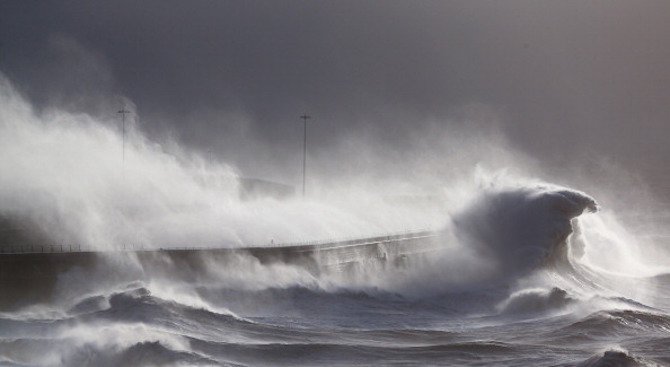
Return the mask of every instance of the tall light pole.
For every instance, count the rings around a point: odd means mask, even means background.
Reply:
[[[116,113],[118,113],[122,115],[122,137],[123,141],[122,156],[122,161],[125,165],[125,116],[131,112],[127,110],[124,109],[126,108],[123,108]]]
[[[305,194],[306,171],[306,157],[307,135],[307,120],[311,118],[311,116],[310,116],[305,113],[299,117],[303,120],[304,124],[304,129],[303,150],[303,170],[302,191],[302,195],[304,198]]]

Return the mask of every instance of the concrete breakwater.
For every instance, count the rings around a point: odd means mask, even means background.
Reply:
[[[404,266],[411,258],[437,249],[439,233],[430,231],[417,231],[390,235],[335,241],[309,242],[262,247],[224,248],[196,248],[190,247],[162,249],[122,249],[111,251],[99,251],[83,250],[77,246],[27,246],[3,247],[0,256],[0,310],[14,309],[25,305],[50,301],[57,287],[78,286],[74,284],[68,284],[69,278],[86,277],[90,274],[107,274],[111,277],[123,269],[124,264],[140,264],[145,277],[177,278],[181,281],[194,282],[204,279],[212,279],[211,272],[223,271],[243,261],[249,261],[263,265],[283,264],[301,267],[316,275],[322,272],[345,271],[353,266],[368,263],[375,263],[384,266]]]

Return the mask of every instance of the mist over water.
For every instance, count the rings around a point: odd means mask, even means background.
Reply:
[[[183,151],[173,144],[170,151],[144,137],[130,119],[128,123],[125,150],[118,120],[104,120],[85,114],[75,114],[56,109],[37,112],[3,78],[2,83],[2,187],[0,191],[3,215],[24,222],[56,243],[74,243],[103,249],[126,244],[154,247],[187,246],[209,246],[230,247],[268,244],[271,240],[285,242],[363,235],[433,227],[442,224],[441,207],[396,203],[382,181],[378,183],[374,195],[349,186],[340,178],[322,186],[323,196],[303,199],[297,195],[282,201],[270,198],[243,201],[237,169],[223,162],[210,161],[196,154]]]
[[[230,164],[196,154],[173,142],[161,144],[146,137],[132,119],[127,121],[125,143],[116,117],[104,118],[52,108],[37,111],[3,76],[0,89],[0,218],[32,235],[34,241],[77,245],[106,252],[105,260],[91,268],[72,268],[58,276],[52,299],[0,313],[0,363],[11,365],[287,365],[454,364],[625,366],[669,364],[670,300],[667,218],[650,207],[645,213],[600,205],[600,195],[610,204],[617,195],[625,202],[627,193],[598,188],[597,177],[563,177],[562,182],[592,182],[589,193],[540,180],[545,173],[541,164],[511,148],[495,129],[463,128],[445,132],[429,130],[425,136],[414,137],[418,145],[404,159],[359,138],[357,150],[335,147],[338,156],[371,161],[369,174],[317,168],[307,197],[247,199],[242,194],[243,173]],[[319,262],[317,273],[299,265],[260,262],[257,258],[240,254],[224,260],[203,256],[198,267],[186,267],[159,253],[149,262],[132,252],[114,251],[131,245],[147,248],[268,246],[289,242],[364,237],[426,228],[439,233],[433,251],[395,267],[362,258],[346,269]]]

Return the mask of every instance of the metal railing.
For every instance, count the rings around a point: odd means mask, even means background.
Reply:
[[[257,248],[307,247],[343,246],[377,242],[390,242],[415,238],[436,236],[437,232],[430,229],[416,229],[371,236],[354,236],[313,240],[282,242],[270,242],[264,245],[241,246],[237,244],[230,246],[171,246],[167,247],[151,246],[140,244],[123,244],[111,247],[82,246],[81,244],[46,244],[42,245],[30,244],[8,244],[0,245],[0,254],[34,254],[100,252],[132,252],[155,251],[192,251],[203,250]]]
[[[86,250],[79,244],[48,244],[44,245],[26,244],[7,244],[5,245],[0,245],[0,254],[32,253],[64,253],[85,252]]]
[[[409,230],[405,230],[397,232],[392,232],[370,236],[358,236],[338,237],[326,239],[290,242],[284,242],[276,244],[271,247],[289,247],[312,246],[317,247],[331,245],[345,246],[349,244],[357,244],[371,242],[381,242],[420,237],[425,237],[434,236],[437,232],[433,229],[425,229]]]

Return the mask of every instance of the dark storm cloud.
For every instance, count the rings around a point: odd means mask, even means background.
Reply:
[[[311,132],[324,149],[356,131],[372,135],[380,142],[402,150],[406,135],[431,119],[452,123],[465,106],[480,105],[499,113],[503,130],[520,149],[549,162],[564,164],[599,154],[658,178],[670,150],[669,138],[670,94],[670,3],[663,1],[558,1],[468,1],[380,2],[343,1],[333,2],[103,1],[36,2],[12,1],[0,5],[0,68],[39,101],[49,101],[48,96],[77,89],[90,90],[90,86],[104,86],[104,93],[125,95],[135,102],[148,132],[157,133],[169,129],[189,145],[229,156],[246,170],[261,161],[280,166],[296,158],[285,148],[296,144],[300,132],[297,117],[304,109],[316,116]],[[81,68],[62,50],[72,41],[91,54],[77,58],[99,60]],[[238,149],[244,139],[254,143],[252,148]]]

